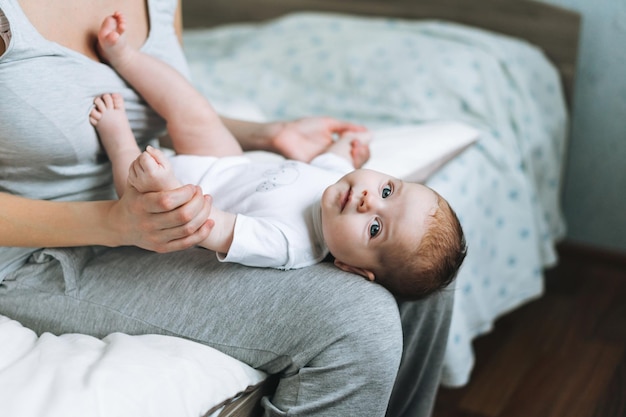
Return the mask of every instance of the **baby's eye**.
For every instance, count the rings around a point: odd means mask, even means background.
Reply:
[[[380,231],[381,227],[378,221],[379,220],[374,220],[370,226],[369,231],[371,239],[372,238],[376,236]]]
[[[387,185],[383,188],[382,193],[382,198],[386,198],[392,194],[392,189],[391,185]]]

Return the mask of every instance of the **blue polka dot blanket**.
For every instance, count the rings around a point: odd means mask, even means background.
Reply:
[[[187,30],[183,39],[193,82],[219,110],[238,109],[242,118],[281,119],[323,114],[359,123],[374,129],[428,125],[445,120],[457,121],[478,131],[478,140],[428,176],[426,183],[448,199],[461,219],[470,250],[455,284],[456,296],[442,382],[449,387],[467,384],[474,362],[471,340],[491,330],[496,318],[543,294],[543,270],[556,262],[555,243],[564,235],[565,229],[559,198],[568,117],[557,71],[539,48],[517,39],[449,22],[356,17],[321,13],[298,13],[260,24],[229,25],[211,29]],[[397,159],[404,151],[398,146]]]

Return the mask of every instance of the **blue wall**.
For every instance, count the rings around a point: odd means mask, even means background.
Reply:
[[[572,118],[572,134],[567,162],[564,190],[564,209],[568,227],[567,238],[572,241],[605,249],[626,253],[626,0],[541,0],[547,3],[577,11],[582,14],[582,26]]]

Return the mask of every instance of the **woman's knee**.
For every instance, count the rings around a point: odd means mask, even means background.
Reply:
[[[366,285],[358,291],[349,293],[349,297],[343,297],[337,310],[329,313],[334,316],[329,319],[329,327],[320,335],[329,341],[328,350],[332,352],[336,351],[343,355],[342,360],[358,368],[365,374],[369,373],[380,376],[381,372],[395,375],[397,370],[402,352],[402,331],[398,306],[395,299],[387,291],[375,284],[365,283]]]
[[[385,290],[370,284],[365,290],[341,287],[347,291],[328,295],[316,313],[316,326],[307,320],[299,323],[305,325],[303,349],[296,353],[290,368],[283,371],[277,392],[272,401],[280,409],[289,409],[296,415],[317,415],[307,408],[315,406],[320,415],[384,415],[397,374],[402,352],[402,334],[398,308],[394,298]],[[319,303],[323,300],[314,296]]]
[[[363,362],[373,367],[381,367],[387,370],[392,369],[396,370],[399,365],[400,359],[402,353],[403,339],[401,321],[396,300],[385,290],[380,287],[375,291],[368,293],[367,297],[360,300],[356,299],[352,314],[354,321],[350,338],[354,339],[352,343],[363,357]],[[373,369],[374,373],[382,370]]]

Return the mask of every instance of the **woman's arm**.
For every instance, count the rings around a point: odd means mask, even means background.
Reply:
[[[166,193],[150,193],[142,194],[130,191],[126,192],[120,200],[87,202],[55,202],[29,199],[0,192],[0,231],[0,246],[37,247],[57,247],[91,245],[118,246],[133,245],[158,252],[169,252],[188,248],[207,238],[211,229],[211,223],[207,222],[211,209],[210,198],[203,195],[199,187],[189,185]]]
[[[329,117],[308,117],[289,121],[262,123],[238,120],[222,117],[222,121],[225,125],[237,139],[244,150],[264,150],[278,153],[288,158],[308,162],[326,150],[333,142],[335,138],[347,132],[363,132],[368,131],[365,127],[351,123],[342,121]]]

